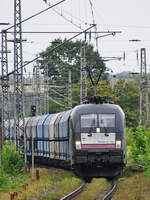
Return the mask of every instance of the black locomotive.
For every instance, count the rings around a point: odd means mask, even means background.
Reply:
[[[121,108],[117,105],[105,103],[100,104],[91,104],[81,105],[74,108],[71,114],[71,127],[72,135],[73,139],[72,148],[73,149],[72,154],[72,158],[71,162],[73,166],[79,170],[83,176],[96,177],[113,177],[119,175],[126,163],[126,150],[125,127],[125,117],[123,112]],[[75,146],[73,144],[74,142]]]

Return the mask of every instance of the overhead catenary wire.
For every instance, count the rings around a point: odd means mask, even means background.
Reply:
[[[51,88],[50,90],[56,94],[57,94],[62,97],[64,98],[67,97],[61,94],[55,90]]]
[[[147,29],[148,28],[149,30],[150,26],[144,26],[140,25],[142,26],[138,25],[140,26],[136,25],[128,25],[114,24],[99,24],[97,25],[104,26],[108,26],[106,27],[110,26],[115,27],[130,28],[137,28],[141,29],[141,28],[145,29],[146,28]]]
[[[25,22],[43,13],[52,8],[53,8],[58,5],[67,0],[61,0],[61,1],[53,5],[52,5],[45,9],[27,18],[21,21],[20,23],[16,24],[17,25]],[[15,25],[13,25],[4,30],[6,31],[10,30],[10,29],[15,27]]]
[[[107,26],[112,27],[117,27],[128,28],[132,28],[143,29],[141,28],[146,29],[150,29],[150,26],[135,25],[127,25],[121,24],[123,25],[119,24],[106,24],[96,23],[97,25],[102,27],[102,26],[106,27],[104,26],[109,27]],[[53,26],[51,25],[60,26],[66,26],[65,22],[64,24],[60,23],[62,24],[58,23],[41,23],[43,24],[39,23],[33,23],[29,24],[25,24],[24,26]],[[109,30],[107,27],[108,31],[109,31]],[[73,17],[75,17],[74,15]],[[89,23],[88,25],[90,25]]]
[[[58,105],[60,105],[62,107],[66,107],[66,106],[53,99],[52,97],[48,96],[48,100],[50,100],[57,104]],[[67,108],[69,108],[68,106]]]
[[[80,32],[74,36],[70,38],[67,40],[66,40],[62,43],[58,45],[52,49],[51,50],[49,53],[52,52],[61,46],[65,44],[65,42],[70,41],[82,34],[87,32],[89,30],[95,26],[95,24],[92,25],[88,28],[81,32]],[[28,62],[21,67],[19,69],[23,68],[28,65],[34,62],[40,58],[41,56],[40,55],[38,56],[32,60]],[[8,76],[12,74],[15,73],[15,70],[11,71],[13,72],[8,73],[7,77]]]
[[[62,8],[60,12],[58,11],[54,8],[53,7],[54,12],[63,18],[67,21],[69,22],[80,29],[81,30],[85,30],[80,26],[82,25],[77,25],[77,24],[72,21],[74,20],[69,20],[69,18],[65,17],[62,13]],[[95,38],[94,38],[96,41],[96,46],[98,50],[98,37],[96,37],[96,32],[95,34]],[[79,18],[76,17],[72,15],[72,12],[71,14],[68,12],[63,10],[63,12],[69,13],[72,19],[73,18],[79,19]],[[85,22],[81,19],[79,20],[83,22],[84,22],[85,25],[91,25],[89,23]],[[95,24],[94,21],[95,23],[94,13],[92,14],[93,16],[93,24]],[[51,5],[51,3],[47,3],[47,1],[45,2],[49,5]],[[90,0],[91,6],[93,6],[92,2]],[[89,36],[90,39],[92,37],[90,33]],[[95,31],[97,31],[96,25],[95,27]],[[91,8],[92,10],[93,13],[93,8]]]
[[[56,94],[57,94],[61,97],[66,98],[68,97],[61,94],[55,90],[51,88],[49,89]],[[75,101],[72,100],[73,103],[77,103],[79,102]]]
[[[16,25],[13,25],[8,28],[2,31],[5,32],[6,32],[12,28],[14,28],[14,27],[27,21],[41,14],[54,7],[60,4],[65,1],[67,0],[62,0],[57,3],[39,12],[25,19],[20,22],[15,24]],[[13,73],[8,73],[7,76],[8,76],[16,72],[16,70],[15,71],[14,69]],[[25,67],[23,66],[21,66],[21,67],[17,69],[18,70],[22,69],[23,68]],[[19,32],[22,33],[22,32],[23,31]]]
[[[61,9],[61,11],[59,11],[54,8],[53,9],[53,10],[56,14],[60,16],[66,21],[70,23],[81,30],[85,30],[80,26],[82,25],[79,25],[73,22],[73,20],[71,20],[67,17],[64,16],[62,12],[63,11],[64,13],[64,10]],[[50,1],[49,3],[46,4],[51,5]],[[69,14],[73,17],[71,18],[75,17],[71,14]],[[87,24],[85,21],[84,24]],[[83,20],[79,20],[82,21],[83,23]],[[66,12],[67,11],[65,11],[65,12]],[[88,25],[89,25],[89,24],[88,23]]]
[[[94,14],[93,8],[93,4],[91,0],[89,0],[89,2],[91,7],[91,11],[93,20],[93,24],[96,24]],[[97,30],[97,26],[95,26],[95,35],[96,47],[98,51],[98,37]]]
[[[29,34],[74,34],[81,33],[81,31],[23,31],[20,33]],[[108,34],[112,33],[111,34],[117,33],[121,33],[121,31],[86,31],[87,34],[94,33],[103,33],[101,34],[106,33],[110,33]],[[6,33],[15,33],[13,31],[9,31]],[[1,35],[1,31],[0,33]]]

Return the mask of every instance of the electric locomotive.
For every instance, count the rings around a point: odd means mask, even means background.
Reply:
[[[90,97],[85,105],[80,105],[74,108],[71,114],[70,120],[71,122],[72,148],[71,164],[85,177],[113,177],[118,176],[126,165],[126,150],[125,127],[125,116],[122,110],[118,105],[110,104],[106,100],[105,98],[99,97]]]

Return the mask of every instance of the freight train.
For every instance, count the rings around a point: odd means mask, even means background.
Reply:
[[[121,108],[117,105],[111,104],[103,98],[94,96],[86,99],[85,104],[79,105],[70,110],[54,114],[49,114],[41,116],[30,117],[25,119],[25,136],[24,141],[27,156],[30,160],[33,152],[35,161],[46,162],[49,164],[55,163],[53,164],[60,166],[66,166],[72,169],[77,173],[87,178],[98,177],[116,177],[121,173],[126,164],[126,150],[125,127],[125,116]],[[12,119],[10,126],[10,131],[5,138],[14,140],[14,123]],[[7,122],[5,126],[9,126]]]

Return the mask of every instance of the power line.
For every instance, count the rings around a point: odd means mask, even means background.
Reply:
[[[63,95],[55,90],[51,88],[50,90],[56,94],[57,94],[61,97],[65,98],[66,96]]]
[[[62,9],[60,12],[53,8],[53,10],[56,14],[60,16],[65,20],[78,28],[82,30],[83,30],[80,25],[79,25],[75,23],[71,20],[68,19],[70,18],[65,17],[62,13]],[[49,5],[51,5],[51,3],[46,3]],[[84,23],[86,24],[85,21]]]
[[[23,31],[20,33],[29,34],[74,34],[81,33],[81,31]],[[110,33],[108,34],[112,33],[111,34],[117,33],[121,33],[121,31],[89,31],[91,32],[86,31],[87,34],[94,33],[103,33],[101,34],[106,33]],[[6,33],[13,33],[15,32],[11,32],[9,31]],[[1,31],[0,33],[1,35]]]
[[[142,29],[140,28],[146,29],[150,29],[150,26],[146,26],[138,25],[140,26],[130,25],[123,25],[119,24],[121,25],[117,24],[119,25],[115,24],[117,25],[113,24],[101,24],[97,23],[97,26],[102,26],[100,27],[104,26],[102,27],[107,27],[108,30],[108,26],[111,27],[116,27],[129,28]],[[52,25],[59,26],[66,26],[66,24],[61,24],[55,23],[57,24],[52,23],[46,24],[33,23],[31,24],[27,24],[24,26],[48,26]]]
[[[93,20],[93,24],[96,24],[95,21],[94,13],[93,8],[93,4],[91,0],[89,0],[90,5],[91,7],[91,11]],[[98,51],[98,37],[97,30],[97,26],[95,26],[95,33],[96,47]]]
[[[104,26],[108,26],[106,27],[110,26],[117,27],[130,28],[141,28],[139,29],[144,28],[150,28],[150,26],[143,26],[129,25],[119,25],[115,24],[117,25],[113,24],[99,24],[97,25]]]
[[[45,12],[50,9],[60,4],[65,1],[67,0],[63,0],[59,2],[41,11],[25,19],[19,23],[17,24],[16,25],[23,23],[41,14],[44,12]],[[11,30],[9,29],[14,28],[15,25],[13,25],[11,26],[10,27],[6,29],[6,31]]]
[[[53,99],[52,97],[48,97],[48,100],[50,100],[55,103],[61,106],[62,107],[66,107],[66,106]],[[67,108],[69,108],[68,106]]]
[[[65,42],[70,41],[82,34],[87,32],[89,30],[95,26],[95,25],[96,24],[92,25],[88,28],[81,32],[80,32],[74,36],[70,38],[67,40],[66,40],[62,43],[53,48],[49,53],[53,52],[55,50],[61,46],[65,44]],[[23,68],[28,65],[39,59],[41,56],[37,56],[36,58],[23,65],[22,68]],[[7,77],[8,76],[12,74],[15,73],[15,70],[11,71],[13,72],[8,73]]]
[[[70,13],[67,11],[63,9],[61,12],[61,16],[62,15],[62,11],[63,12],[71,16],[71,20],[73,18],[87,25],[91,25],[89,24],[80,18],[76,17],[77,16],[72,15],[72,12]],[[56,10],[56,9],[55,8],[55,10]],[[70,20],[70,22],[71,22],[71,21]]]

